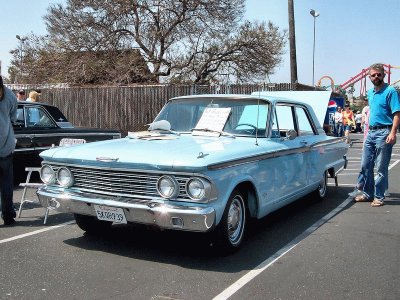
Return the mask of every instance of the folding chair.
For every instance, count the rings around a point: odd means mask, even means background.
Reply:
[[[26,167],[24,171],[28,171],[27,177],[25,182],[24,183],[20,183],[19,186],[24,187],[18,212],[18,218],[20,218],[24,202],[25,203],[31,203],[35,202],[35,200],[26,198],[26,194],[28,189],[35,189],[37,190],[41,185],[42,187],[42,183],[34,183],[30,182],[31,176],[32,176],[32,172],[40,172],[40,168],[30,167]],[[46,224],[49,211],[52,208],[47,207],[45,213],[44,220],[44,224]]]

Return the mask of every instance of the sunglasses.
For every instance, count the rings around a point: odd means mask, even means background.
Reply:
[[[382,73],[374,73],[376,74],[372,74],[369,76],[374,77],[381,77],[382,75]]]

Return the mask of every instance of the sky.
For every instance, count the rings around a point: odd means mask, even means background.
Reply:
[[[347,81],[372,64],[379,62],[400,68],[400,37],[398,33],[400,26],[400,0],[294,0],[296,48],[298,81],[303,84],[313,85],[313,73],[312,69],[313,55],[314,19],[309,10],[313,9],[321,14],[315,19],[315,36],[314,77],[316,83],[322,76],[328,76],[332,78],[335,84],[341,84]],[[46,35],[46,26],[43,19],[50,4],[60,3],[64,0],[0,0],[0,47],[1,75],[8,76],[7,71],[11,58],[10,50],[16,48],[19,42],[15,35],[25,36],[31,33],[38,35]],[[245,19],[272,22],[282,30],[288,30],[288,0],[245,0],[246,6]],[[282,63],[268,76],[272,83],[290,82],[289,42],[287,43]],[[400,69],[394,68],[391,75],[391,83],[400,80]],[[331,85],[329,79],[322,79],[321,85]],[[355,95],[359,94],[360,86],[355,85]],[[371,87],[368,79],[366,87]]]

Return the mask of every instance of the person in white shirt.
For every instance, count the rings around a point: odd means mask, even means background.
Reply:
[[[337,110],[334,115],[334,133],[336,137],[342,137],[343,135],[343,119],[342,108],[339,106],[338,105]]]
[[[360,111],[357,111],[355,117],[354,117],[356,125],[356,129],[355,131],[356,133],[361,132],[362,132],[361,123],[362,125],[362,115]]]

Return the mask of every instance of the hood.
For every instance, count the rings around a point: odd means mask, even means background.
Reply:
[[[126,137],[128,138],[95,142],[72,146],[53,148],[42,152],[40,155],[45,161],[72,164],[80,164],[103,167],[122,168],[154,170],[195,171],[206,169],[208,165],[231,160],[237,158],[241,158],[258,154],[266,151],[266,147],[257,146],[254,138],[242,137],[233,138],[229,137],[217,137],[194,136],[188,134],[179,136],[171,135],[165,135],[169,139],[160,139],[146,140]]]

